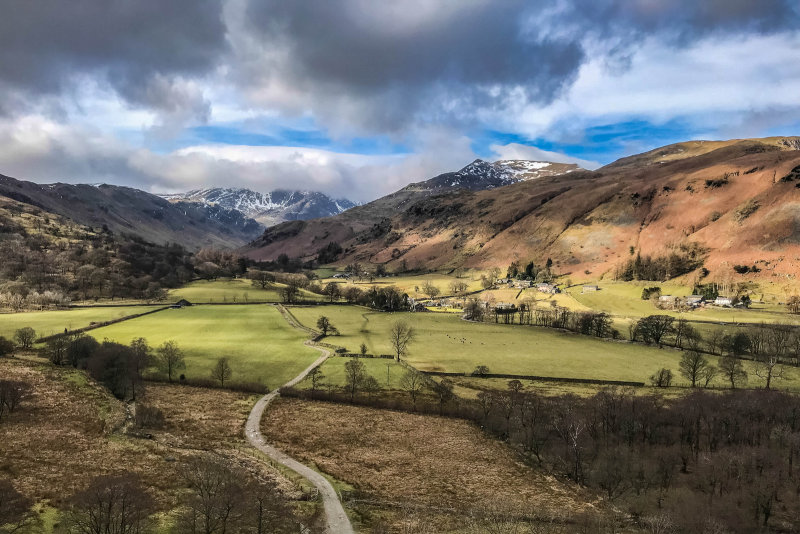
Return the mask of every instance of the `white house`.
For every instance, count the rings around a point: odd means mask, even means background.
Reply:
[[[719,306],[728,307],[732,306],[733,302],[733,298],[729,297],[718,296],[714,301],[714,305]]]
[[[599,287],[596,285],[583,285],[582,288],[582,293],[593,292],[595,292],[599,291]]]

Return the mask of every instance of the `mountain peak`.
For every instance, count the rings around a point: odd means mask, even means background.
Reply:
[[[278,189],[266,193],[262,193],[243,188],[231,188],[214,187],[199,189],[177,194],[160,195],[171,202],[194,202],[206,205],[213,205],[236,210],[266,226],[272,226],[281,222],[293,220],[304,220],[335,215],[355,206],[355,202],[345,199],[334,199],[322,193],[316,192]]]
[[[491,189],[523,181],[541,178],[581,170],[579,166],[575,164],[558,163],[543,161],[513,160],[502,160],[491,162],[478,158],[458,171],[443,174],[414,186],[429,189],[463,189],[478,190]]]

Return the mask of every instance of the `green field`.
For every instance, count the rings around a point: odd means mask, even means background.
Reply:
[[[406,359],[411,364],[423,370],[469,373],[478,365],[487,365],[493,373],[648,382],[649,377],[661,367],[671,368],[679,384],[683,379],[677,374],[681,352],[670,348],[663,349],[624,342],[603,341],[590,337],[564,333],[552,329],[486,323],[478,324],[465,322],[450,314],[419,313],[383,313],[353,306],[328,306],[324,307],[293,307],[289,310],[304,324],[313,328],[319,315],[326,315],[341,332],[340,336],[330,338],[328,342],[345,347],[355,353],[363,341],[371,354],[388,354],[392,352],[387,333],[394,322],[400,319],[408,321],[416,330],[417,336]],[[794,387],[800,383],[797,369],[787,368],[788,380],[777,383],[778,387]],[[759,386],[760,380],[751,373],[750,385]],[[717,385],[724,386],[719,378]]]
[[[750,309],[720,308],[710,306],[687,312],[681,312],[657,309],[651,302],[641,299],[642,288],[658,286],[662,288],[662,294],[685,296],[690,294],[690,288],[671,283],[651,282],[598,282],[600,291],[583,293],[580,285],[570,288],[566,291],[578,304],[598,311],[602,311],[615,315],[636,318],[654,314],[666,314],[691,320],[723,322],[787,322],[800,323],[800,317],[789,314],[774,305],[753,304]]]
[[[263,289],[252,285],[251,280],[241,279],[201,280],[192,282],[180,288],[169,291],[168,302],[174,302],[180,299],[185,299],[193,303],[236,303],[259,302],[281,302],[279,291],[283,284],[273,284],[273,288]],[[316,301],[325,298],[301,289],[301,297]]]
[[[274,306],[264,305],[197,306],[180,309],[174,309],[94,330],[90,333],[98,340],[108,339],[127,344],[134,338],[145,337],[153,348],[168,340],[174,340],[185,353],[186,365],[185,375],[190,378],[208,378],[211,370],[217,359],[224,356],[230,359],[234,381],[257,381],[265,384],[271,389],[281,385],[298,374],[319,356],[319,352],[302,344],[307,338],[302,331],[291,328]]]
[[[377,358],[358,358],[364,364],[366,372],[377,379],[379,384],[384,388],[397,390],[401,389],[400,381],[402,377],[406,372],[406,368],[393,360]],[[334,357],[329,359],[323,364],[322,369],[324,375],[323,384],[342,387],[346,383],[345,372],[345,364],[351,358],[341,357]],[[306,388],[310,387],[310,380],[306,379],[300,386]]]
[[[11,337],[17,329],[30,326],[36,330],[38,336],[42,337],[63,332],[65,328],[71,330],[88,326],[93,322],[103,322],[135,314],[143,313],[164,306],[139,306],[83,308],[55,311],[25,312],[0,314],[0,336]]]

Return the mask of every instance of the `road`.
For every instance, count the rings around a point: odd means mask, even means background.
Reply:
[[[347,516],[337,493],[329,481],[317,472],[297,461],[273,446],[266,443],[265,439],[260,430],[262,417],[266,407],[280,394],[276,390],[260,398],[249,415],[245,429],[245,435],[249,443],[275,461],[291,469],[305,478],[315,486],[322,497],[324,508],[327,534],[353,534],[352,526]],[[320,365],[331,355],[329,351],[308,341],[305,344],[320,351],[322,355],[299,375],[283,386],[290,387],[300,382],[314,368]]]

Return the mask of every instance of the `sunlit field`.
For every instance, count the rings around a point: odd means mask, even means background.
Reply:
[[[327,315],[342,335],[330,337],[328,342],[346,347],[350,352],[357,352],[361,343],[365,343],[370,354],[392,354],[388,331],[396,320],[408,321],[418,334],[406,358],[407,362],[422,370],[464,373],[470,373],[479,365],[487,365],[492,373],[528,375],[554,377],[648,382],[649,377],[662,367],[672,369],[677,384],[682,382],[677,369],[682,352],[669,348],[659,348],[624,342],[606,341],[544,328],[486,323],[469,323],[454,315],[419,312],[389,314],[351,306],[328,306],[324,307],[293,307],[289,310],[303,324],[313,327],[320,315]],[[780,382],[776,386],[791,387],[798,383],[796,369],[790,368],[785,375],[791,379]],[[751,372],[750,385],[757,386],[762,382]],[[718,378],[714,385],[724,386],[722,379]]]
[[[95,330],[90,333],[98,340],[108,339],[128,344],[134,338],[145,337],[153,348],[168,340],[174,340],[185,353],[186,366],[185,375],[190,378],[209,378],[211,370],[219,357],[228,357],[233,371],[233,380],[260,382],[271,388],[278,387],[298,374],[320,354],[303,344],[307,337],[302,331],[292,328],[272,305],[248,305],[244,306],[196,306],[180,309],[173,309]]]
[[[164,306],[138,306],[79,308],[66,310],[12,313],[0,314],[0,336],[11,337],[18,328],[31,327],[36,331],[38,337],[44,337],[54,334],[63,333],[65,329],[73,330],[89,326],[94,322],[103,322],[153,310]]]

